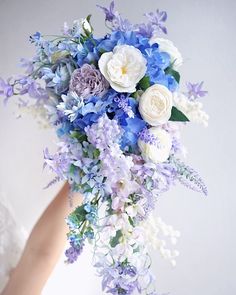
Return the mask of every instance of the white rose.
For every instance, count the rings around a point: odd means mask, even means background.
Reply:
[[[171,63],[174,63],[173,66],[174,69],[178,69],[183,63],[183,59],[181,54],[177,48],[175,46],[172,41],[163,38],[159,38],[155,35],[153,35],[149,41],[150,45],[157,43],[161,52],[166,52],[170,55],[171,61]]]
[[[172,141],[171,137],[169,133],[163,129],[159,127],[151,127],[148,131],[157,138],[157,144],[146,143],[146,142],[140,139],[138,141],[138,145],[141,151],[141,153],[145,161],[150,162],[150,161],[156,164],[159,163],[164,162],[168,159],[172,145]]]
[[[113,52],[103,53],[98,62],[99,68],[101,72],[104,76],[109,82],[112,88],[118,92],[126,92],[131,93],[136,91],[136,84],[142,79],[146,72],[146,60],[143,56],[139,49],[129,45],[119,45],[114,48]]]
[[[172,93],[165,86],[157,84],[153,84],[155,85],[150,86],[142,95],[139,100],[139,111],[143,119],[152,126],[158,126],[158,125],[166,123],[169,119],[171,115],[172,103],[173,105],[172,98]]]

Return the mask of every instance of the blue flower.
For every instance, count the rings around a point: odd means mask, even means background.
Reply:
[[[77,54],[80,47],[80,45],[75,43],[75,42],[70,41],[66,40],[63,41],[58,44],[58,50],[61,51],[65,51],[69,52],[72,57],[75,57]]]
[[[120,109],[119,111],[119,100],[116,106],[115,113],[115,117],[124,131],[122,136],[121,139],[120,146],[121,144],[121,149],[126,150],[130,147],[134,150],[137,148],[137,143],[139,132],[146,126],[146,122],[142,119],[138,110],[138,104],[137,100],[132,97],[126,96],[127,101],[127,105],[125,109]],[[127,106],[131,112],[135,115],[133,116],[131,118],[127,112]],[[115,103],[116,101],[116,96],[114,99]],[[120,94],[123,95],[124,97],[124,94]]]
[[[114,31],[110,34],[106,35],[106,37],[102,40],[101,41],[97,47],[97,48],[101,53],[106,52],[112,51],[115,46],[118,45],[122,45],[126,44],[127,45],[131,45],[136,47],[143,51],[145,48],[150,47],[148,39],[140,35],[133,31],[128,31],[124,32],[119,30],[118,31]]]
[[[99,51],[98,47],[99,43],[100,45],[101,39],[96,39],[91,36],[91,38],[87,39],[83,44],[82,46],[78,46],[78,50],[76,55],[77,63],[80,67],[84,64],[86,63],[90,64],[94,64],[96,65],[99,58],[101,54]]]
[[[69,121],[66,121],[62,123],[60,127],[60,129],[59,127],[56,131],[58,137],[60,138],[64,136],[65,134],[69,134],[72,129],[73,131],[73,127]]]
[[[168,53],[164,52],[160,52],[157,44],[155,44],[148,48],[146,49],[144,54],[147,60],[147,73],[149,77],[151,84],[157,84],[155,83],[161,84],[167,87],[170,91],[174,92],[178,87],[178,83],[177,82],[173,76],[169,74],[166,74],[165,71],[170,65],[171,61],[170,55]]]
[[[126,150],[130,147],[134,150],[137,148],[137,144],[138,136],[139,132],[146,126],[146,123],[141,119],[142,118],[137,116],[134,118],[126,118],[122,123],[121,121],[121,125],[124,130],[124,134],[122,135],[121,144],[121,149]]]
[[[45,80],[47,88],[48,88],[55,91],[54,92],[58,95],[60,95],[64,93],[68,90],[70,78],[72,73],[76,67],[75,62],[71,59],[73,58],[62,58],[58,60],[57,60],[55,64],[50,68],[44,66],[41,70],[41,78]]]
[[[95,224],[97,220],[97,208],[96,206],[91,204],[92,203],[88,203],[84,205],[84,209],[87,213],[85,217],[86,217],[86,221],[87,219],[91,224]]]
[[[35,34],[31,35],[29,39],[31,43],[35,43],[36,46],[41,45],[42,41],[42,37],[40,32],[36,32]]]
[[[90,227],[88,230],[86,230],[85,234],[84,232],[85,237],[91,240],[94,239],[94,235],[95,237],[94,232]]]
[[[80,130],[84,130],[85,127],[97,122],[98,119],[106,112],[107,112],[112,102],[115,93],[113,90],[109,90],[102,98],[95,96],[93,96],[89,98],[84,101],[84,106],[79,109],[77,118],[73,121],[73,124],[75,128],[79,128]]]

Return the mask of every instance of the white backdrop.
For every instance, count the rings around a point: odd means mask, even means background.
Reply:
[[[235,266],[236,258],[235,249],[236,245],[235,230],[236,219],[235,210],[235,112],[236,108],[235,87],[236,49],[235,51],[236,0],[160,0],[130,1],[116,0],[117,8],[132,21],[140,22],[143,12],[159,8],[168,12],[168,35],[182,52],[185,62],[182,68],[182,80],[199,81],[204,80],[210,95],[204,99],[205,109],[210,113],[210,124],[208,129],[191,124],[183,133],[183,140],[189,152],[187,161],[200,172],[207,182],[210,195],[206,198],[180,186],[176,187],[162,197],[157,205],[157,214],[180,231],[182,235],[177,246],[180,252],[176,268],[172,269],[168,262],[162,260],[158,254],[153,253],[153,269],[156,274],[159,290],[175,295],[232,295],[236,294]],[[53,197],[61,185],[61,183],[47,190],[41,189],[53,176],[42,172],[43,156],[43,147],[48,146],[51,150],[55,149],[56,138],[52,130],[40,130],[32,117],[28,116],[22,119],[15,119],[13,104],[4,109],[1,102],[0,113],[0,162],[0,190],[5,191],[16,212],[19,220],[29,231],[45,207]],[[0,75],[5,77],[20,70],[16,66],[20,57],[30,57],[33,53],[33,48],[28,41],[28,36],[38,30],[47,34],[58,33],[63,22],[80,18],[92,13],[94,26],[98,35],[103,34],[105,30],[102,13],[95,7],[96,3],[108,5],[109,1],[96,0],[68,0],[64,1],[50,0],[0,0]],[[100,281],[95,275],[90,263],[90,251],[85,251],[78,263],[72,266],[65,266],[62,258],[45,288],[44,295],[65,294],[101,295]]]

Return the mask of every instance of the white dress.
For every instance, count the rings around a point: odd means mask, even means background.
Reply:
[[[6,195],[2,192],[0,192],[0,292],[2,291],[8,280],[10,272],[16,265],[20,257],[23,250],[27,235],[24,229],[16,220],[15,215],[7,199]]]

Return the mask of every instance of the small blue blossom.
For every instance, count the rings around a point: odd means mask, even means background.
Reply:
[[[36,46],[40,46],[42,43],[42,37],[40,32],[36,32],[35,34],[31,35],[29,39],[31,43],[35,43]]]

